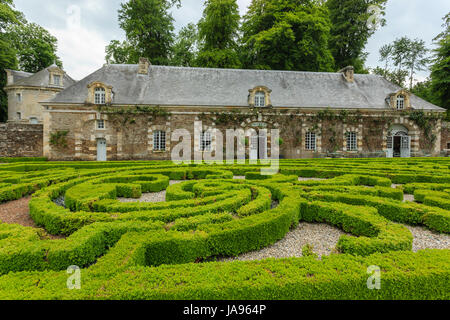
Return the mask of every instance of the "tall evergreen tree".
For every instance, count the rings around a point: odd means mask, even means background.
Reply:
[[[379,24],[384,25],[386,21],[382,18],[387,0],[327,0],[326,4],[329,9],[332,26],[331,32],[330,47],[338,69],[351,65],[355,66],[355,72],[364,72],[364,64],[366,56],[364,50],[369,38],[374,34],[376,28],[371,28],[370,20],[375,18],[379,19]],[[368,9],[373,5],[379,7],[381,16],[377,17],[372,16],[376,13]]]
[[[190,23],[181,29],[176,38],[175,43],[173,47],[173,53],[170,64],[176,66],[193,67],[198,54],[198,34],[197,27],[194,23]]]
[[[13,69],[17,68],[18,60],[17,62],[16,52],[10,42],[9,38],[7,37],[6,30],[10,25],[20,23],[21,14],[14,9],[12,0],[0,0],[0,121],[3,122],[7,120],[7,95],[3,89],[6,84],[6,74],[4,69]]]
[[[122,4],[119,10],[119,23],[121,28],[125,31],[127,40],[125,43],[111,42],[107,49],[107,59],[113,57],[126,60],[130,63],[137,63],[140,56],[149,58],[152,63],[162,65],[168,64],[175,35],[174,34],[173,18],[169,11],[172,6],[180,3],[180,0],[131,0]]]
[[[437,43],[438,46],[435,50],[435,54],[432,67],[431,68],[431,91],[437,105],[450,110],[450,12],[444,18],[444,26],[445,30],[434,39]]]
[[[240,67],[239,57],[237,51],[237,45],[236,41],[238,37],[239,25],[240,20],[239,9],[236,0],[206,0],[202,19],[198,22],[198,33],[200,42],[200,46],[196,64],[203,67],[232,68],[236,68]]]
[[[328,44],[331,26],[328,10],[320,1],[310,0],[252,0],[242,26],[242,43],[241,56],[245,68],[314,71],[334,71],[334,61]]]

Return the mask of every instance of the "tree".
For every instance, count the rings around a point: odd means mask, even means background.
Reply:
[[[331,24],[327,8],[317,1],[309,0],[286,0],[282,1],[272,0],[253,0],[244,19],[242,27],[242,43],[241,56],[245,68],[314,71],[334,71],[334,61],[328,43],[330,35]]]
[[[236,0],[207,0],[205,3],[205,8],[201,19],[198,24],[198,34],[200,46],[196,63],[199,66],[206,67],[229,68],[237,68],[241,66],[237,50],[237,42],[240,18],[238,5]]]
[[[105,58],[107,63],[114,64],[134,64],[138,63],[140,55],[128,41],[124,41],[112,40],[105,50],[106,52],[106,56]]]
[[[13,25],[8,28],[8,37],[17,54],[20,70],[28,72],[35,73],[49,66],[54,63],[62,67],[62,63],[56,53],[57,51],[57,39],[53,36],[45,29],[34,23],[21,23],[23,24]]]
[[[429,51],[425,46],[425,41],[418,39],[412,40],[407,37],[397,38],[393,43],[382,46],[379,52],[380,56],[380,62],[385,62],[384,75],[387,79],[397,84],[404,86],[405,79],[402,80],[400,77],[409,77],[410,91],[413,87],[414,76],[418,70],[419,71],[425,70],[430,60],[427,55]],[[392,72],[389,67],[391,63],[397,68]],[[380,74],[380,69],[377,74]]]
[[[414,88],[413,87],[413,82],[416,71],[423,71],[427,69],[427,65],[431,62],[427,55],[429,51],[425,45],[425,41],[419,39],[415,39],[417,40],[411,41],[411,46],[409,47],[408,54],[406,58],[405,65],[409,70],[410,85],[410,89]]]
[[[444,18],[444,22],[443,27],[446,29],[433,40],[437,42],[437,47],[434,51],[433,64],[431,68],[431,89],[433,97],[435,98],[436,104],[446,109],[450,109],[450,33],[450,12]]]
[[[16,52],[12,46],[6,33],[6,29],[11,25],[20,23],[22,17],[21,13],[14,10],[12,0],[0,0],[0,121],[3,122],[7,120],[7,97],[6,93],[3,89],[6,85],[6,74],[3,69],[13,69],[17,68],[17,62]]]
[[[377,67],[373,69],[372,68],[371,73],[379,75],[383,77],[387,80],[403,88],[405,87],[405,80],[408,75],[408,71],[399,69],[393,70],[388,70],[378,67]]]
[[[110,50],[110,57],[121,59],[129,58],[134,61],[136,56],[148,57],[152,63],[161,65],[168,64],[174,39],[174,33],[173,18],[169,11],[172,6],[180,3],[180,0],[130,0],[126,3],[122,4],[119,10],[119,23],[121,28],[125,31],[127,42],[122,44],[112,43],[108,46]],[[129,47],[133,48],[132,52]]]
[[[380,26],[385,26],[385,20],[382,18],[387,0],[327,0],[326,4],[328,8],[332,25],[330,41],[330,46],[336,65],[338,69],[351,65],[355,67],[356,72],[363,72],[365,59],[364,49],[369,39],[374,33],[377,30],[371,22],[376,22],[371,20],[376,19]],[[370,10],[373,8],[379,8],[376,10]],[[381,16],[375,16],[378,12]]]
[[[194,23],[189,23],[188,25],[182,28],[176,38],[175,43],[173,47],[173,54],[171,59],[170,64],[176,66],[192,67],[195,66],[195,61],[197,57],[198,51],[198,36],[197,27]]]
[[[416,83],[411,90],[411,93],[431,103],[435,103],[435,99],[433,97],[431,90],[431,79],[427,78],[425,81]]]

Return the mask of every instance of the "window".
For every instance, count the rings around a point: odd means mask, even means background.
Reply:
[[[447,149],[450,149],[450,143],[447,143]]]
[[[404,109],[405,101],[405,97],[403,95],[399,95],[398,97],[397,95],[397,100],[396,107],[397,105],[397,110],[402,110]]]
[[[17,102],[22,102],[22,94],[21,93],[17,93],[16,96]]]
[[[306,135],[306,142],[305,147],[306,145],[306,150],[315,151],[316,149],[316,134],[312,132],[308,132]]]
[[[30,117],[30,124],[38,124],[39,122],[37,118],[35,117]]]
[[[208,131],[204,131],[201,133],[200,140],[200,151],[211,151],[211,143],[212,145],[211,133]]]
[[[357,136],[356,132],[348,132],[347,135],[347,151],[357,151]]]
[[[53,77],[54,85],[59,86],[61,85],[61,76],[59,75],[53,75]]]
[[[156,151],[166,151],[166,132],[162,131],[155,131],[153,134],[153,150]]]
[[[97,129],[105,129],[105,124],[104,120],[97,120]]]
[[[105,104],[106,98],[106,93],[104,88],[95,88],[95,104]]]
[[[16,115],[18,120],[21,120],[22,119],[22,115],[21,112],[17,112]]]
[[[261,91],[259,91],[255,93],[255,107],[265,107],[265,93]]]

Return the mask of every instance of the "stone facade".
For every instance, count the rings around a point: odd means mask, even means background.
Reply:
[[[4,124],[0,124],[0,157],[42,157],[43,153],[43,125],[20,124],[16,123],[8,123]]]
[[[171,160],[171,151],[180,141],[171,141],[173,130],[184,129],[190,133],[192,151],[199,151],[199,132],[195,130],[195,123],[201,122],[204,130],[218,130],[223,134],[223,146],[226,146],[226,129],[243,129],[246,133],[250,129],[257,131],[267,129],[268,156],[270,157],[271,137],[271,129],[279,129],[282,142],[280,153],[282,158],[347,157],[387,157],[387,139],[391,127],[398,126],[405,129],[411,138],[411,156],[440,156],[444,139],[449,138],[444,129],[441,136],[441,120],[436,122],[434,131],[438,138],[431,144],[417,125],[404,114],[393,112],[389,114],[378,112],[360,112],[356,115],[350,114],[347,119],[340,121],[323,118],[315,111],[282,110],[273,108],[258,112],[249,112],[242,109],[236,119],[221,120],[226,114],[234,114],[233,109],[215,109],[172,106],[164,108],[166,116],[154,116],[147,113],[124,113],[110,110],[103,112],[93,110],[90,106],[63,109],[59,107],[54,109],[50,106],[44,117],[44,155],[52,160],[97,160],[97,139],[105,139],[107,146],[107,160]],[[68,131],[66,147],[53,146],[49,143],[51,134]],[[154,131],[165,131],[166,151],[154,150]],[[315,150],[307,150],[306,143],[307,132],[314,132],[316,137]],[[346,137],[349,132],[356,133],[356,149],[348,150]],[[97,120],[103,120],[104,129],[97,129]],[[213,131],[212,144],[214,150],[216,137]],[[249,158],[249,143],[247,143],[246,154]]]

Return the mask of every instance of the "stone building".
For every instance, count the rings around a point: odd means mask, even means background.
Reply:
[[[50,99],[58,93],[67,88],[76,82],[60,68],[54,64],[34,74],[30,73],[6,69],[7,76],[7,84],[5,88],[8,98],[8,122],[20,123],[41,124],[43,119],[43,108],[40,102]]]
[[[179,128],[192,135],[191,146],[194,151],[215,154],[221,144],[225,146],[225,133],[227,129],[243,129],[249,135],[245,139],[246,156],[250,159],[271,157],[272,129],[280,129],[281,158],[344,157],[403,157],[433,155],[442,155],[447,147],[447,134],[442,132],[442,116],[445,110],[421,99],[377,75],[354,74],[352,66],[333,73],[216,69],[152,66],[147,59],[141,59],[139,65],[107,65],[41,103],[43,107],[43,155],[52,160],[118,160],[141,159],[170,159],[172,149],[181,141],[173,133]]]

